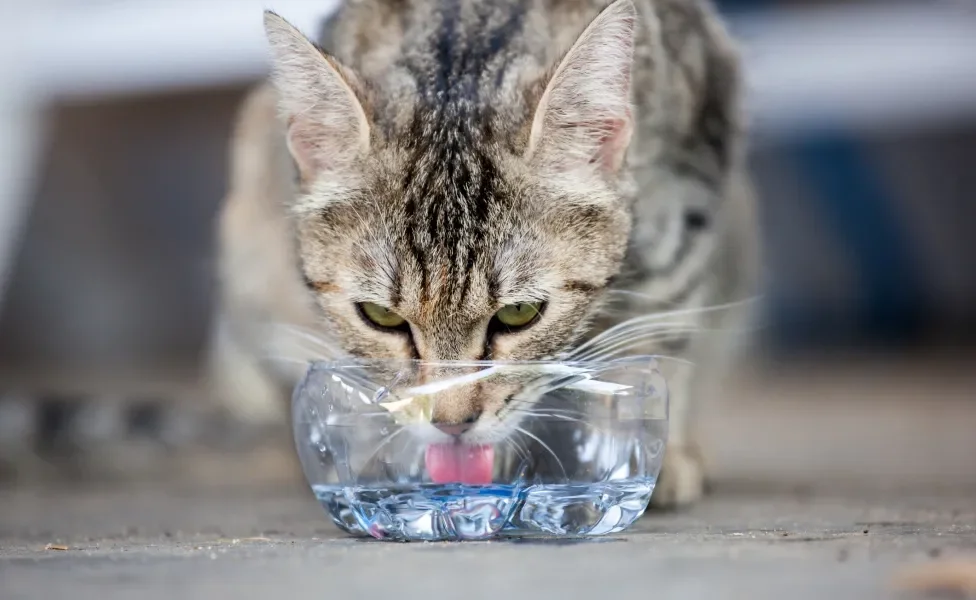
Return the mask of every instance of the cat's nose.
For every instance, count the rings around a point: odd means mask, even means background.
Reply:
[[[434,426],[446,434],[458,437],[473,428],[482,413],[478,412],[470,415],[462,422],[452,421],[442,421],[435,419],[431,421]]]

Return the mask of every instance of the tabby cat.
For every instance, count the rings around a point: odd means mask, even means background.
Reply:
[[[256,421],[282,420],[290,391],[308,359],[344,355],[449,360],[616,356],[623,352],[662,353],[671,388],[671,433],[655,505],[679,505],[695,501],[703,492],[704,466],[692,434],[691,408],[730,348],[702,331],[740,326],[740,311],[703,309],[750,296],[755,283],[758,243],[753,197],[745,167],[738,56],[714,9],[703,0],[348,0],[326,23],[315,43],[273,12],[264,16],[273,58],[273,77],[250,93],[241,110],[233,143],[230,188],[219,223],[221,295],[212,355],[217,392],[234,411]],[[504,401],[489,394],[474,394],[438,404],[432,423],[459,436],[497,419]],[[580,354],[573,349],[604,332]]]

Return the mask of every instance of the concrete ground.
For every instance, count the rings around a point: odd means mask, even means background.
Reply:
[[[334,529],[306,489],[283,486],[273,490],[188,488],[180,489],[8,491],[0,494],[0,598],[148,599],[316,597],[371,598],[387,595],[405,599],[445,596],[470,598],[529,597],[595,598],[611,594],[624,598],[828,598],[832,600],[898,597],[889,584],[903,566],[976,554],[976,505],[972,494],[815,496],[805,492],[745,495],[720,491],[690,511],[648,514],[633,529],[618,536],[579,542],[517,541],[400,544],[350,538]]]

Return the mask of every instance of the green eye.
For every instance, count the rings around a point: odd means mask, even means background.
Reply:
[[[514,328],[518,328],[526,326],[533,322],[541,312],[542,303],[519,303],[504,306],[496,313],[496,317],[503,325]]]
[[[377,326],[385,328],[397,328],[401,326],[405,323],[405,319],[389,309],[374,303],[365,302],[359,305],[361,311],[365,318]]]

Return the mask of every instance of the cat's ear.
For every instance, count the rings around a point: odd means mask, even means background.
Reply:
[[[280,110],[286,120],[288,149],[296,161],[303,181],[310,182],[327,173],[339,173],[354,166],[355,162],[368,151],[370,140],[370,125],[363,107],[354,89],[359,84],[354,74],[318,48],[297,29],[275,13],[266,10],[264,18],[265,31],[273,53],[272,81],[278,93]]]
[[[631,0],[616,0],[601,12],[581,34],[554,71],[536,109],[530,133],[527,157],[544,168],[559,171],[567,171],[594,167],[605,174],[614,174],[620,169],[629,144],[633,125],[630,94],[637,15]]]

